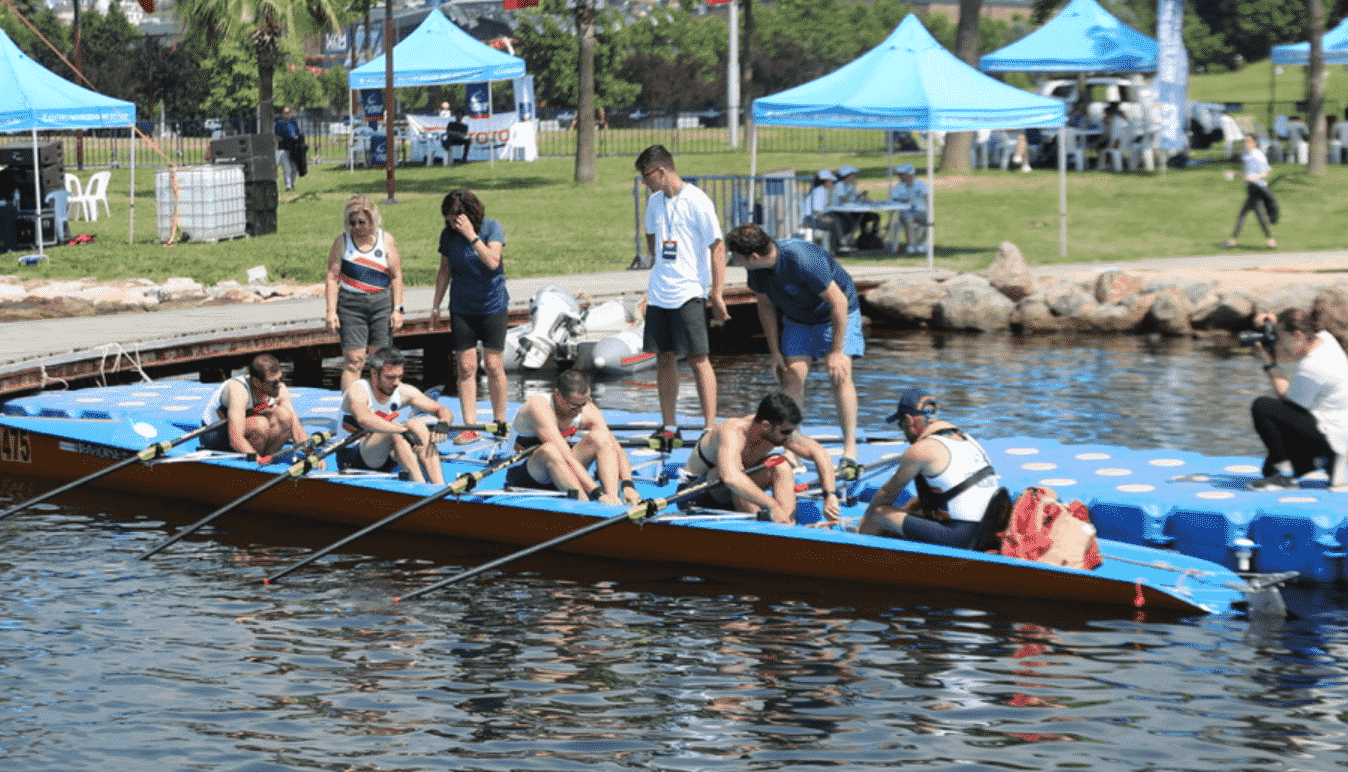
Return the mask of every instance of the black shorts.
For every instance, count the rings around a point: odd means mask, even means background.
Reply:
[[[234,452],[229,438],[228,425],[226,424],[199,435],[198,440],[198,445],[200,449],[224,452]]]
[[[541,490],[552,490],[556,489],[551,481],[545,483],[535,480],[529,472],[527,461],[524,461],[508,468],[506,474],[505,483],[507,487]]]
[[[390,455],[379,468],[372,468],[365,461],[360,451],[359,442],[354,442],[338,449],[335,453],[339,470],[352,469],[382,472],[390,472],[397,468],[397,461]]]
[[[643,348],[648,352],[661,353],[676,353],[687,356],[706,356],[710,353],[709,347],[706,302],[705,298],[693,298],[677,309],[668,309],[648,305],[645,315]]]
[[[679,508],[685,510],[697,508],[724,510],[733,510],[734,505],[731,491],[724,485],[716,485],[680,503]],[[690,487],[704,483],[704,478],[681,483],[675,493],[681,492]]]
[[[947,520],[939,521],[909,513],[903,520],[900,537],[904,539],[926,543],[962,548],[973,548],[973,542],[979,532],[980,521]]]
[[[485,349],[504,350],[508,321],[508,311],[504,310],[498,313],[487,315],[466,315],[450,314],[452,351],[457,352],[472,348],[481,340]]]

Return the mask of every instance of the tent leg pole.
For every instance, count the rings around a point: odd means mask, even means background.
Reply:
[[[928,197],[927,208],[929,224],[926,229],[926,249],[928,261],[927,266],[929,270],[934,269],[934,156],[934,140],[932,132],[928,128],[927,135],[927,167]]]
[[[1065,181],[1067,128],[1065,124],[1060,127],[1058,144],[1059,156],[1059,203],[1060,215],[1059,254],[1064,258],[1067,254],[1067,206]]]
[[[134,244],[135,186],[135,176],[137,157],[138,141],[135,134],[136,130],[134,122],[131,127],[130,136],[131,145],[130,152],[130,180],[128,201],[129,205],[129,226],[128,245]]]

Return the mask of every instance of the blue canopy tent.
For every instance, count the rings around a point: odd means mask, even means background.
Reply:
[[[1348,19],[1345,19],[1333,29],[1324,33],[1322,40],[1325,65],[1348,64]],[[1309,65],[1310,41],[1304,41],[1299,43],[1273,46],[1270,51],[1272,63],[1276,65]]]
[[[46,69],[22,52],[4,32],[0,29],[0,82],[9,84],[0,94],[0,133],[29,132],[32,139],[36,201],[41,202],[40,165],[38,153],[37,130],[62,131],[79,129],[134,127],[136,105],[77,86]],[[131,155],[131,195],[134,196],[135,144],[133,140]],[[40,227],[37,242],[39,256],[44,255]],[[131,234],[134,234],[134,200],[131,209]]]
[[[753,100],[754,132],[751,136],[753,173],[756,173],[757,125],[827,128],[863,128],[890,131],[959,131],[1039,127],[1062,127],[1065,123],[1065,105],[1058,100],[1035,95],[992,79],[959,60],[931,36],[914,14],[909,14],[883,43],[857,59],[830,74],[775,95]],[[1065,156],[1060,152],[1061,253],[1066,250]],[[934,214],[933,144],[928,137],[928,212]],[[927,264],[933,264],[934,252],[933,228],[927,228]]]
[[[1053,19],[1023,38],[980,58],[979,69],[986,72],[1154,72],[1158,69],[1159,49],[1157,41],[1125,25],[1094,0],[1072,0]]]
[[[453,23],[439,9],[430,12],[421,24],[393,48],[393,84],[395,88],[505,80],[523,76],[527,70],[524,60],[493,48],[477,40]],[[386,81],[386,55],[381,55],[350,71],[347,84],[351,90],[384,88]]]

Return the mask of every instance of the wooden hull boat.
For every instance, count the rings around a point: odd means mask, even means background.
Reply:
[[[1251,587],[1240,576],[1215,563],[1142,545],[1101,540],[1104,565],[1090,572],[976,552],[863,535],[840,529],[770,524],[729,513],[669,508],[648,519],[634,518],[558,546],[560,550],[618,560],[643,560],[731,569],[746,575],[790,575],[828,582],[857,582],[890,587],[905,594],[926,588],[1022,598],[1038,602],[1084,604],[1188,613],[1228,613],[1242,608]],[[24,397],[7,403],[0,424],[0,473],[72,481],[106,468],[153,443],[172,439],[193,428],[212,386],[184,382],[165,382]],[[514,548],[534,545],[625,512],[623,507],[580,502],[544,493],[500,490],[504,472],[496,472],[466,494],[440,499],[388,527],[424,537],[490,541]],[[436,491],[436,486],[402,481],[391,475],[351,474],[315,470],[270,489],[248,502],[248,509],[363,527]],[[263,468],[245,459],[195,451],[195,439],[169,451],[165,458],[148,464],[132,463],[91,483],[109,489],[181,499],[215,507],[246,495],[286,470],[281,464]],[[666,457],[645,449],[632,452],[643,497],[671,496],[676,484],[667,477],[687,448]],[[338,396],[318,389],[293,389],[296,408],[315,429],[335,422]],[[460,450],[446,444],[446,479],[484,466],[490,447]],[[865,508],[866,490],[878,485],[892,470],[881,464],[874,477],[855,486],[862,498],[843,514],[857,517]],[[818,501],[804,497],[797,513],[803,523],[818,517]],[[894,447],[871,442],[864,463],[894,454]]]

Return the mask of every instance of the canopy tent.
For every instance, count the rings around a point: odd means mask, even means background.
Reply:
[[[1159,47],[1157,41],[1125,25],[1094,0],[1073,0],[1051,20],[1035,31],[1015,42],[980,58],[979,69],[988,72],[1152,72],[1158,69]]]
[[[1324,33],[1322,40],[1325,65],[1348,64],[1348,19],[1345,19],[1333,29]],[[1299,43],[1273,46],[1270,51],[1272,63],[1276,65],[1309,65],[1310,41],[1304,41]]]
[[[961,61],[939,44],[913,14],[908,14],[885,41],[857,59],[830,74],[775,95],[753,100],[754,132],[751,136],[753,173],[756,173],[757,125],[770,125],[827,128],[861,128],[891,131],[969,131],[987,129],[1062,127],[1065,123],[1065,105],[1058,100],[1035,95],[994,80]],[[1060,249],[1065,255],[1065,157],[1061,138],[1059,142],[1061,233]],[[928,213],[934,213],[933,143],[928,137]],[[927,257],[930,266],[934,257],[934,228],[927,228]]]
[[[435,10],[411,33],[394,47],[394,87],[412,87],[455,83],[506,80],[525,74],[526,67],[524,60],[500,51],[478,41],[448,20],[441,11]],[[384,88],[386,75],[385,56],[382,55],[350,71],[348,81],[350,89]]]
[[[81,87],[54,74],[23,53],[4,32],[0,29],[0,82],[10,84],[0,94],[0,133],[28,131],[32,139],[36,198],[40,207],[41,197],[37,131],[135,127],[135,105]],[[131,238],[134,234],[135,144],[133,140],[131,155],[131,186],[129,195],[133,198],[130,217]],[[39,255],[43,254],[40,220],[39,216],[37,243]]]
[[[433,9],[419,26],[393,48],[393,86],[397,88],[504,80],[525,76],[526,66],[524,60],[498,50],[478,41],[449,20],[439,9]],[[349,90],[384,88],[386,83],[386,54],[380,56],[350,71],[348,78]],[[355,126],[354,114],[350,125]]]

